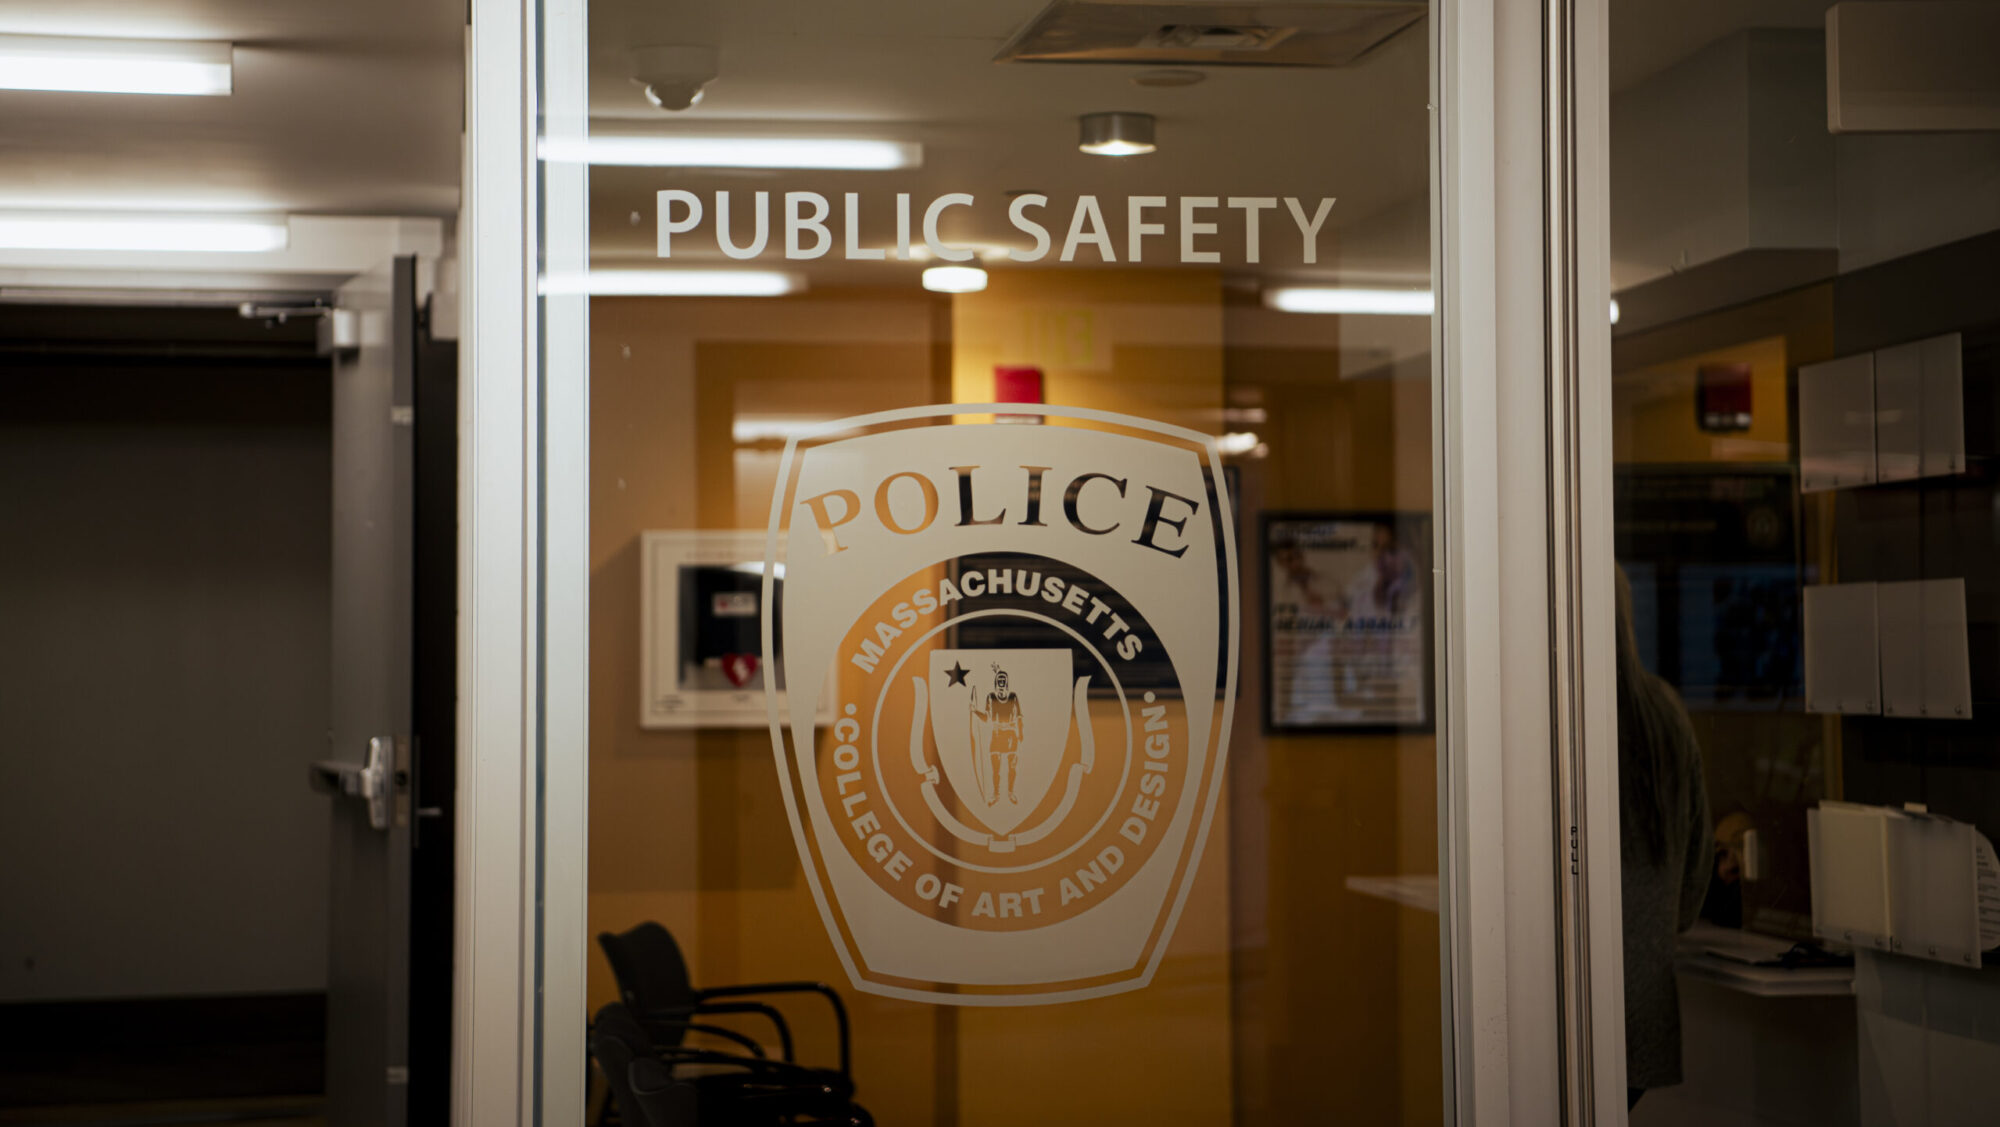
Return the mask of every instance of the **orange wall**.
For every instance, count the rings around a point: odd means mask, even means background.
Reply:
[[[597,299],[592,305],[590,928],[594,934],[657,918],[686,947],[696,984],[810,978],[841,985],[857,1032],[855,1071],[868,1105],[885,1125],[935,1121],[937,1016],[932,1007],[853,992],[847,985],[800,872],[765,729],[644,730],[639,725],[640,533],[650,529],[763,527],[775,458],[739,455],[731,436],[735,419],[771,424],[816,415],[832,417],[929,401],[939,393],[935,302],[923,296],[761,301]],[[796,1005],[802,1053],[808,1060],[833,1060],[832,1023],[809,1005]],[[588,991],[593,1008],[616,998],[608,968],[593,950]]]
[[[1240,1053],[1262,1051],[1265,1060],[1238,1066],[1268,1078],[1244,1096],[1242,1122],[1436,1123],[1443,1108],[1437,915],[1348,891],[1346,877],[1437,873],[1435,739],[1431,735],[1267,736],[1257,724],[1240,730],[1232,752],[1237,768],[1262,777],[1262,825],[1239,819],[1238,842],[1257,835],[1267,861],[1268,945],[1239,989],[1263,1024]],[[1268,458],[1241,461],[1245,510],[1428,511],[1431,506],[1429,387],[1423,379],[1342,378],[1333,318],[1322,347],[1262,346],[1232,338],[1226,357],[1229,401],[1239,409],[1262,408],[1265,422],[1250,425],[1269,446]],[[1262,562],[1252,523],[1243,568],[1248,606],[1261,605]],[[1246,668],[1261,677],[1261,639],[1255,614],[1246,617]]]
[[[1791,460],[1786,339],[1780,335],[1714,349],[1618,373],[1613,385],[1614,452],[1619,463],[1718,463],[1783,462]],[[1696,407],[1699,368],[1713,364],[1750,364],[1752,371],[1752,426],[1743,432],[1710,433],[1699,428]]]
[[[985,1125],[1049,1122],[1051,1109],[1060,1109],[1066,1122],[1226,1123],[1231,1107],[1230,878],[1227,814],[1219,811],[1196,880],[1160,970],[1145,990],[1049,1009],[972,1008],[960,1011],[958,1020],[961,1123]],[[1210,431],[1220,416],[1223,393],[1221,288],[1218,274],[1200,271],[994,271],[987,290],[958,297],[952,303],[952,399],[961,402],[990,401],[995,364],[1033,364],[1043,368],[1047,401],[1131,414]]]

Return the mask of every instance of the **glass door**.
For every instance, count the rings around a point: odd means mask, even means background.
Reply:
[[[1178,3],[596,3],[587,10],[588,96],[542,140],[545,333],[587,341],[588,513],[546,512],[550,551],[588,553],[587,934],[548,939],[585,957],[591,1107],[725,1123],[752,1112],[911,1124],[1440,1122],[1449,1106],[1439,861],[1443,525],[1434,505],[1440,382],[1433,356],[1433,19],[1426,4],[1219,6]],[[585,1015],[541,1015],[550,1037]]]
[[[1707,10],[1640,2],[1610,14],[1610,269],[1614,286],[1609,477],[1618,572],[1616,817],[1622,826],[1622,1015],[1632,1124],[1970,1124],[1991,1119],[2000,1049],[1992,836],[2000,832],[2000,763],[1993,757],[2000,682],[1994,466],[2000,159],[1990,60],[2000,36],[2000,9],[1990,4],[1754,4]]]

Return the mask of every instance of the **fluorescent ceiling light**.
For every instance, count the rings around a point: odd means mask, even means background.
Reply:
[[[0,249],[25,250],[254,253],[286,249],[290,240],[287,221],[282,218],[249,218],[197,213],[138,215],[124,213],[54,212],[0,212]]]
[[[804,282],[799,276],[776,271],[724,270],[605,269],[591,271],[583,275],[551,275],[542,286],[542,292],[555,295],[725,297],[759,297],[780,296],[804,290]]]
[[[177,95],[229,95],[232,91],[232,45],[225,42],[103,39],[0,35],[0,89],[48,91]]]
[[[863,139],[658,136],[594,136],[583,140],[553,139],[543,144],[543,156],[551,161],[611,166],[692,168],[697,167],[780,169],[885,170],[917,167],[922,164],[922,146],[915,143]]]
[[[1286,312],[1303,313],[1392,315],[1431,315],[1436,310],[1432,292],[1421,290],[1373,289],[1335,287],[1284,287],[1265,291],[1263,298],[1267,307]]]
[[[922,274],[922,285],[926,290],[951,294],[977,292],[986,289],[988,278],[986,271],[976,267],[954,266],[937,266],[925,269]]]

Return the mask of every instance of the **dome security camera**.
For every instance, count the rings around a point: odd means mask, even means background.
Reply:
[[[707,86],[718,74],[717,50],[709,47],[677,45],[662,45],[635,49],[631,54],[632,80],[642,88],[648,101],[660,109],[671,112],[683,111],[700,102]]]

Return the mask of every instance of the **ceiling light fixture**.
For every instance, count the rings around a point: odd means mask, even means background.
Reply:
[[[977,267],[955,266],[938,266],[925,269],[922,274],[922,286],[929,291],[952,294],[976,292],[984,290],[987,286],[988,276],[986,271]]]
[[[1285,312],[1297,313],[1430,316],[1435,310],[1434,295],[1426,290],[1376,289],[1337,287],[1283,287],[1265,291],[1262,299],[1269,308]]]
[[[888,170],[918,167],[922,164],[923,146],[915,143],[862,139],[659,136],[599,136],[579,141],[556,139],[544,143],[542,152],[545,160],[606,166],[647,167],[860,170]]]
[[[1079,150],[1090,155],[1120,156],[1146,154],[1156,151],[1154,117],[1150,114],[1127,112],[1103,112],[1083,115],[1079,120]]]
[[[220,42],[103,39],[0,35],[0,89],[71,92],[225,96],[233,93],[232,44]]]
[[[0,249],[17,250],[256,253],[283,250],[289,245],[289,227],[285,218],[225,216],[201,213],[138,215],[125,213],[57,212],[0,212]]]
[[[799,275],[773,271],[725,270],[598,269],[583,274],[551,275],[543,284],[542,293],[553,295],[714,297],[775,297],[800,292],[806,285]]]

